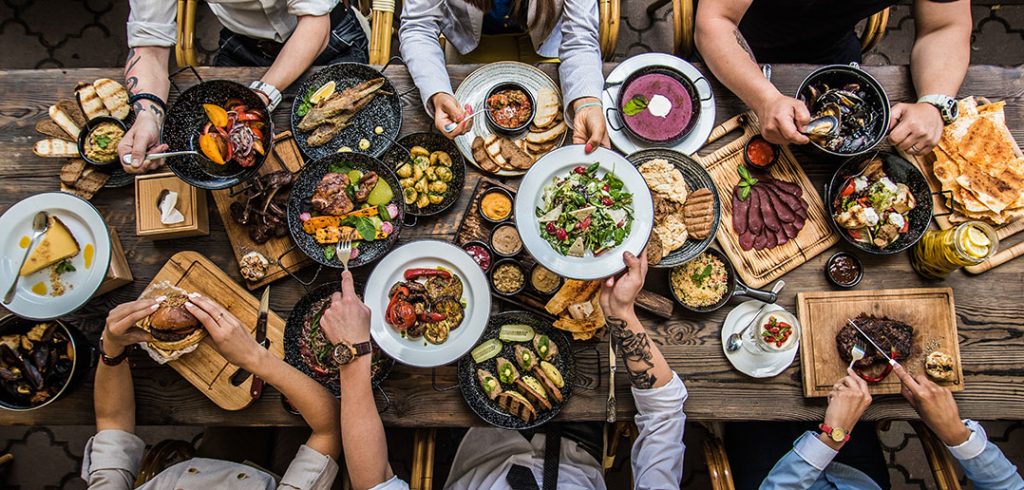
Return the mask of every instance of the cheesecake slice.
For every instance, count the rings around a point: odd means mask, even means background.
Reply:
[[[80,250],[79,244],[67,227],[60,219],[54,216],[49,216],[49,228],[39,243],[30,254],[20,271],[20,276],[26,276],[69,258],[76,256]]]

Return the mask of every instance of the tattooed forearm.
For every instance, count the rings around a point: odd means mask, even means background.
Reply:
[[[628,329],[625,320],[609,315],[607,322],[611,336],[611,340],[614,344],[627,369],[631,383],[635,387],[641,389],[649,389],[657,382],[657,378],[652,371],[654,367],[653,358],[651,351],[650,340],[645,332],[634,332]]]
[[[739,29],[735,29],[734,34],[737,42],[741,47],[748,55],[752,61],[756,63],[756,59],[749,45],[745,40]]]
[[[131,48],[128,54],[125,70],[126,84],[126,89],[130,95],[135,95],[138,87],[139,79],[137,75],[134,72],[136,66],[142,58],[141,53],[138,53],[135,48]]]

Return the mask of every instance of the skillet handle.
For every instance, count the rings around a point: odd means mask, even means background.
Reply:
[[[745,296],[767,303],[775,303],[778,298],[778,293],[772,291],[768,291],[751,288],[738,281],[734,292],[734,296],[739,295]]]

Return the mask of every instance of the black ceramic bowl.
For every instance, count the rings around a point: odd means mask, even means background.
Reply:
[[[504,82],[496,85],[487,92],[484,103],[486,105],[491,96],[503,90],[518,90],[525,94],[530,102],[530,109],[529,116],[523,124],[511,128],[500,125],[494,119],[489,106],[484,112],[487,122],[489,126],[495,133],[507,136],[517,136],[527,130],[533,121],[537,109],[535,96],[524,86],[515,82]]]
[[[120,163],[118,157],[116,150],[116,145],[114,145],[114,158],[107,162],[102,162],[91,159],[86,154],[85,149],[91,133],[102,124],[107,123],[112,124],[126,132],[128,128],[124,122],[116,118],[107,116],[99,116],[88,121],[80,131],[77,142],[79,154],[86,162],[97,167],[108,168]]]
[[[313,364],[310,360],[303,327],[307,320],[314,321],[329,304],[329,299],[332,294],[341,290],[341,282],[329,282],[321,285],[304,295],[294,307],[286,322],[283,341],[286,362],[313,379],[319,382],[335,396],[339,396],[340,390],[337,368],[327,368]],[[394,360],[385,354],[374,343],[372,377],[371,382],[375,387],[386,378],[394,364]]]
[[[865,272],[864,266],[860,259],[853,254],[848,252],[837,252],[828,259],[824,272],[828,281],[833,285],[840,288],[853,288],[861,282]],[[840,282],[832,276],[831,271],[833,264],[838,260],[844,257],[849,258],[858,267],[858,272],[853,281],[846,283]]]
[[[397,172],[410,159],[408,151],[417,146],[423,147],[432,153],[438,151],[446,152],[452,160],[451,170],[453,178],[447,184],[448,188],[441,203],[429,205],[423,208],[419,208],[413,203],[406,203],[408,214],[419,217],[436,215],[449,209],[459,198],[465,182],[466,164],[463,155],[453,141],[441,135],[427,132],[408,134],[398,140],[398,144],[390,147],[381,158],[382,162]]]
[[[650,267],[657,268],[666,268],[678,266],[691,260],[707,249],[714,241],[721,219],[721,208],[720,197],[714,182],[708,172],[698,163],[688,156],[673,150],[665,149],[646,149],[631,154],[626,157],[633,165],[638,167],[644,163],[656,159],[663,159],[673,164],[682,173],[689,192],[704,188],[709,189],[714,197],[712,226],[708,236],[702,240],[687,239],[681,247],[663,257],[659,263]]]
[[[519,262],[513,258],[504,258],[494,262],[488,275],[491,288],[495,294],[506,296],[513,296],[522,292],[529,280],[528,273]],[[511,264],[516,267],[522,272],[523,278],[523,283],[515,291],[505,292],[498,290],[494,283],[494,274],[502,264]]]
[[[383,73],[372,66],[360,63],[338,63],[323,68],[305,78],[297,89],[290,116],[291,130],[300,149],[310,160],[326,157],[344,146],[379,158],[398,137],[402,122],[402,104],[397,91],[392,83]],[[331,80],[336,82],[336,93],[363,82],[381,77],[385,78],[383,86],[373,100],[359,111],[351,120],[349,125],[327,143],[316,147],[310,146],[307,141],[310,133],[297,130],[302,117],[298,116],[298,110],[303,101],[303,96],[311,90],[315,90]],[[365,151],[359,149],[359,140],[366,138],[371,146]],[[383,131],[378,135],[374,130],[379,126]]]
[[[468,252],[467,248],[471,246],[477,246],[482,248],[488,254],[487,267],[481,267],[486,274],[493,266],[495,261],[499,259],[499,258],[490,247],[488,244],[481,241],[474,240],[464,243],[461,247]]]
[[[618,93],[616,110],[620,113],[623,128],[630,137],[650,145],[675,146],[691,132],[699,119],[701,108],[701,100],[695,82],[676,70],[666,66],[654,65],[641,68],[633,72],[624,80]],[[630,125],[622,111],[628,101],[624,100],[624,96],[630,85],[639,78],[651,74],[658,74],[666,76],[678,82],[684,89],[691,102],[692,110],[689,121],[670,138],[663,140],[655,140],[642,136]]]
[[[864,154],[879,144],[884,138],[888,129],[890,117],[890,107],[889,100],[885,91],[879,82],[855,63],[848,65],[830,65],[819,68],[810,73],[800,85],[796,93],[796,97],[808,104],[813,116],[814,110],[810,105],[812,101],[807,100],[807,89],[810,85],[821,86],[826,85],[831,88],[841,88],[850,83],[859,84],[865,102],[876,116],[866,136],[866,140],[860,148],[854,151],[832,150],[825,147],[812,140],[811,144],[826,154],[839,157],[847,157]]]
[[[37,409],[48,405],[63,397],[81,382],[82,378],[88,373],[93,361],[93,351],[83,334],[76,329],[65,324],[59,320],[35,321],[8,314],[0,320],[0,340],[15,339],[19,340],[37,324],[50,324],[67,339],[67,344],[70,348],[70,357],[67,352],[50,351],[48,362],[33,363],[33,367],[41,364],[45,368],[41,370],[36,368],[41,375],[44,382],[43,389],[54,393],[42,402],[34,403],[16,394],[18,384],[27,383],[23,378],[11,381],[0,381],[0,408],[16,411],[25,411]],[[19,359],[13,359],[8,346],[0,346],[0,366],[9,371]],[[21,367],[19,371],[25,372],[27,368]],[[35,352],[40,348],[34,344]],[[35,356],[28,356],[26,360]]]
[[[520,235],[520,243],[518,248],[513,253],[503,253],[497,250],[497,248],[494,243],[494,234],[500,229],[508,227],[516,231],[518,237],[518,230],[513,222],[508,222],[495,226],[491,232],[488,241],[490,248],[496,256],[504,258],[510,258],[520,254],[524,249],[522,238]]]
[[[480,200],[477,205],[478,212],[485,221],[494,225],[511,221],[511,219],[514,213],[514,206],[515,198],[512,193],[505,189],[497,186],[494,186],[490,188],[482,195]],[[507,197],[510,201],[511,205],[509,213],[505,218],[498,220],[493,219],[485,214],[481,205],[484,197],[491,193],[498,193]]]
[[[530,285],[530,289],[543,296],[551,296],[556,293],[559,289],[564,283],[565,279],[559,276],[558,285],[552,289],[548,291],[543,291],[536,287],[532,279],[534,272],[541,268],[545,267],[537,262],[530,271],[527,277],[527,281]]]
[[[771,168],[778,161],[781,150],[780,146],[769,142],[760,135],[754,135],[744,146],[743,156],[745,164],[754,169],[765,171]],[[773,152],[772,159],[766,164],[760,165],[752,161],[749,155],[750,145],[756,141],[762,141],[770,146]]]
[[[537,409],[537,417],[533,422],[528,423],[519,418],[504,411],[493,401],[489,399],[480,387],[476,373],[477,369],[485,369],[497,377],[496,357],[478,364],[473,361],[472,356],[468,354],[460,358],[458,365],[459,385],[467,405],[484,421],[494,426],[512,430],[530,429],[544,424],[554,418],[563,406],[569,402],[571,398],[576,376],[574,354],[572,345],[564,333],[552,327],[551,323],[534,314],[523,311],[508,311],[491,316],[478,344],[490,339],[497,338],[502,326],[508,324],[523,324],[531,326],[537,334],[547,335],[557,346],[559,354],[551,362],[562,374],[564,385],[560,390],[564,400],[561,404],[552,401],[552,408],[548,410]],[[528,346],[533,351],[532,342],[504,342],[502,350],[499,355],[515,363],[514,350],[516,345]],[[531,373],[520,372],[520,375],[537,376]],[[515,389],[510,385],[503,385],[503,389]]]
[[[904,251],[917,243],[927,229],[932,218],[933,206],[931,191],[924,174],[914,165],[896,154],[881,151],[874,158],[882,159],[884,172],[895,184],[903,183],[909,187],[916,201],[916,206],[907,215],[909,229],[885,248],[879,248],[873,245],[861,243],[855,240],[836,222],[834,213],[838,197],[848,180],[858,175],[872,159],[857,159],[849,160],[838,169],[825,189],[825,196],[826,213],[831,224],[836,231],[847,243],[860,250],[873,255],[891,255]]]
[[[668,277],[670,290],[675,301],[685,309],[695,313],[707,313],[715,311],[726,305],[733,296],[746,296],[767,303],[775,303],[779,297],[776,292],[760,290],[748,287],[740,281],[731,262],[725,254],[716,249],[710,248],[703,252],[719,259],[725,267],[727,274],[727,288],[721,299],[713,305],[705,306],[692,306],[684,302],[680,294],[672,284],[671,271]]]
[[[374,261],[386,254],[397,242],[406,211],[397,177],[393,171],[375,158],[365,154],[348,152],[331,154],[326,157],[307,163],[297,176],[289,197],[287,212],[288,227],[293,240],[297,247],[313,260],[322,265],[335,268],[341,268],[342,264],[335,255],[328,259],[324,254],[325,245],[318,244],[312,235],[305,233],[300,214],[313,211],[310,202],[317,186],[333,164],[344,165],[363,172],[373,171],[391,187],[393,194],[392,199],[388,205],[394,204],[398,209],[398,213],[391,221],[394,228],[391,234],[382,240],[359,243],[357,256],[349,261],[348,267],[358,267]]]
[[[273,124],[266,106],[260,97],[248,87],[232,81],[222,80],[213,80],[193,86],[178,96],[168,112],[162,135],[164,143],[169,145],[168,152],[192,150],[200,153],[196,155],[186,155],[167,158],[168,168],[189,185],[203,189],[217,190],[231,187],[256,176],[266,159],[272,152]],[[231,98],[240,99],[248,108],[259,110],[263,115],[266,126],[262,129],[264,154],[257,154],[253,166],[243,167],[233,160],[220,166],[204,156],[199,147],[199,136],[209,120],[202,105],[207,103],[222,106]]]

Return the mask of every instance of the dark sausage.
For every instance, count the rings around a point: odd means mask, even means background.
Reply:
[[[739,199],[740,188],[738,186],[734,188],[734,190],[732,197],[732,214],[733,228],[736,234],[741,236],[747,231],[748,225],[748,219],[747,215],[749,204],[749,196],[747,201],[743,201]]]
[[[760,201],[758,194],[753,192],[753,187],[748,197],[749,206],[747,215],[748,217],[748,222],[747,231],[751,232],[754,236],[759,235],[764,227],[764,220],[762,216],[759,203]]]
[[[777,213],[774,208],[767,190],[757,185],[752,188],[752,192],[757,194],[757,200],[765,226],[771,231],[777,231],[781,229],[780,220]]]

